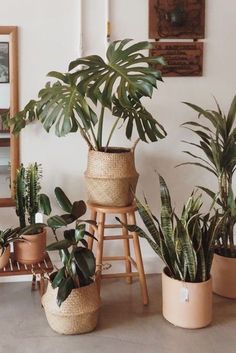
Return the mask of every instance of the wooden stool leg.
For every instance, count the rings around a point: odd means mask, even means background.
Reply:
[[[98,212],[98,226],[97,239],[98,237],[96,256],[96,263],[97,279],[97,283],[99,292],[100,294],[101,279],[102,271],[102,267],[103,249],[104,229],[105,219],[105,214],[102,212]]]
[[[128,235],[128,230],[124,227],[122,227],[122,233],[124,237],[128,237],[125,239],[124,240],[124,253],[126,258],[125,263],[126,273],[130,273],[132,272],[132,268],[131,263],[129,259],[130,255],[130,247]],[[120,218],[123,223],[127,224],[127,215],[125,214],[120,214]],[[132,277],[128,276],[126,278],[127,283],[132,283]]]
[[[93,243],[94,239],[88,236],[88,240],[87,238],[88,243],[88,247],[91,251],[93,247]],[[92,210],[91,209],[91,214],[90,219],[94,221],[96,221],[97,213],[96,211]],[[90,225],[89,227],[89,231],[93,236],[95,232],[94,230],[94,227]]]
[[[139,274],[139,278],[142,296],[144,305],[147,305],[149,301],[147,287],[145,274],[143,264],[141,252],[140,248],[139,239],[136,233],[134,231],[132,234],[133,238],[134,250],[136,259],[137,269]],[[135,216],[134,212],[128,214],[128,220],[129,224],[136,224]]]

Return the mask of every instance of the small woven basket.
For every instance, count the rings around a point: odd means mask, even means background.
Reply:
[[[119,148],[113,148],[108,150],[108,152],[103,152],[90,150],[88,154],[88,164],[85,174],[88,196],[88,201],[91,203],[107,206],[127,206],[132,204],[134,198],[133,193],[135,191],[139,175],[136,170],[134,156],[134,148],[130,150]]]
[[[80,334],[92,331],[96,328],[98,320],[99,311],[101,304],[101,302],[96,283],[94,281],[91,285],[75,289],[74,288],[66,300],[62,303],[60,307],[57,305],[56,298],[58,289],[53,289],[50,283],[45,293],[42,298],[42,304],[44,308],[47,320],[51,328],[55,331],[61,334]]]

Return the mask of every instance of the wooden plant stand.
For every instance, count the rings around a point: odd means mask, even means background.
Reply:
[[[32,275],[32,282],[31,291],[36,290],[38,287],[39,289],[41,297],[44,293],[45,287],[45,280],[44,275],[47,274],[51,273],[53,270],[53,265],[49,256],[47,252],[45,258],[45,259],[39,263],[31,265],[24,265],[19,263],[14,260],[14,255],[15,254],[11,253],[8,265],[0,271],[0,277],[15,276],[22,275],[20,276],[27,275]]]
[[[138,277],[139,279],[143,304],[147,305],[149,300],[146,281],[138,235],[134,232],[130,232],[118,222],[111,224],[106,224],[106,216],[109,215],[118,216],[124,224],[136,224],[135,215],[136,205],[132,205],[127,207],[106,207],[87,203],[91,213],[90,219],[97,221],[98,225],[96,233],[97,242],[96,256],[97,278],[98,287],[100,288],[101,280],[107,278],[126,278],[127,283],[132,283],[132,277]],[[103,242],[109,240],[123,240],[124,252],[123,256],[103,256]],[[102,274],[103,265],[103,261],[125,261],[125,272],[123,273]],[[117,235],[105,235],[105,229],[121,229],[121,234]],[[130,250],[130,242],[133,244],[135,260],[131,257]],[[92,250],[93,246],[93,238],[88,237],[89,248]],[[94,227],[90,225],[89,233],[95,234]],[[132,265],[136,269],[132,272]]]

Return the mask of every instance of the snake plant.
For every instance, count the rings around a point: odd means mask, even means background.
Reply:
[[[108,149],[114,131],[121,126],[126,125],[126,138],[131,139],[135,126],[140,139],[146,142],[151,141],[156,141],[165,137],[166,133],[162,126],[143,105],[141,97],[152,97],[153,90],[157,88],[157,81],[162,81],[161,72],[154,67],[158,65],[165,65],[163,57],[146,55],[142,52],[151,48],[152,44],[145,41],[132,44],[130,39],[112,42],[107,49],[106,60],[97,55],[91,55],[72,61],[69,65],[68,72],[64,73],[52,71],[47,75],[57,81],[48,84],[39,92],[37,101],[31,100],[22,111],[9,120],[9,124],[13,125],[13,133],[18,133],[30,121],[38,119],[48,133],[54,125],[56,136],[63,136],[78,130],[87,143],[90,149],[104,151],[103,143]],[[114,121],[106,142],[104,142],[104,121],[105,115]]]
[[[201,199],[201,195],[197,196],[194,191],[184,206],[180,217],[178,217],[172,207],[171,200],[168,188],[163,178],[159,176],[161,203],[160,220],[153,214],[146,200],[143,203],[136,198],[138,211],[148,232],[136,225],[130,225],[126,226],[130,232],[135,232],[141,237],[145,238],[157,254],[163,261],[168,268],[168,272],[172,278],[183,281],[190,282],[202,282],[209,279],[214,251],[214,242],[223,222],[217,211],[211,218],[209,213],[202,215],[200,211],[202,204]]]
[[[46,215],[49,215],[51,211],[50,201],[47,195],[40,193],[41,188],[40,181],[42,174],[40,166],[36,163],[34,163],[25,168],[23,164],[21,164],[16,173],[15,188],[16,213],[19,219],[20,229],[23,229],[27,227],[27,223],[32,226],[29,228],[32,234],[36,233],[40,230],[40,226],[36,222],[35,217],[38,212],[42,212]]]
[[[186,141],[185,142],[199,150],[200,154],[196,154],[189,151],[183,151],[192,157],[195,161],[183,163],[180,165],[187,164],[195,165],[207,170],[217,178],[218,184],[218,190],[211,190],[203,186],[199,186],[203,190],[218,204],[221,213],[226,215],[224,224],[217,240],[217,246],[216,251],[225,256],[236,257],[236,253],[233,230],[236,222],[236,201],[234,196],[232,184],[234,173],[236,169],[236,128],[235,124],[236,110],[236,95],[232,101],[227,116],[222,110],[217,102],[217,110],[205,110],[193,104],[185,103],[197,112],[199,118],[205,119],[205,123],[193,121],[188,121],[182,125],[186,127],[197,135],[199,142],[195,143]]]
[[[53,272],[50,276],[51,283],[53,288],[58,288],[57,301],[59,307],[69,295],[71,293],[72,289],[86,286],[92,283],[96,268],[95,259],[92,251],[88,249],[88,242],[83,238],[87,235],[93,237],[93,235],[86,231],[86,223],[96,226],[96,222],[88,220],[79,219],[86,213],[86,205],[83,200],[72,203],[65,194],[61,188],[57,187],[55,190],[55,194],[60,207],[62,208],[65,213],[61,216],[57,215],[50,217],[47,221],[48,225],[53,229],[56,238],[56,242],[47,246],[47,251],[58,251],[63,265],[61,269]],[[74,222],[73,228],[64,230],[64,240],[58,240],[56,232],[59,228],[66,226]]]

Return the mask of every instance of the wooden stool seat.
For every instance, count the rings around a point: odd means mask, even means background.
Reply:
[[[148,304],[148,295],[146,281],[143,264],[141,252],[138,235],[134,232],[130,232],[118,222],[109,224],[106,223],[106,216],[111,215],[117,216],[125,224],[136,224],[135,215],[137,208],[135,204],[125,207],[114,207],[102,206],[88,203],[87,205],[91,213],[91,220],[97,221],[96,237],[98,241],[97,243],[96,256],[97,282],[100,290],[101,280],[107,278],[126,278],[128,283],[132,283],[132,277],[138,277],[139,279],[141,292],[144,306]],[[103,256],[103,243],[108,240],[123,240],[124,250],[124,255],[120,256]],[[125,273],[115,273],[103,274],[102,271],[103,261],[125,261]],[[120,229],[121,234],[109,235],[105,234],[105,229]],[[130,250],[130,241],[132,241],[135,255],[135,260],[131,257]],[[93,238],[89,237],[88,242],[88,246],[92,251],[93,245]],[[95,231],[93,226],[90,226],[89,231],[93,235]],[[135,273],[132,269],[133,266],[136,270]]]

